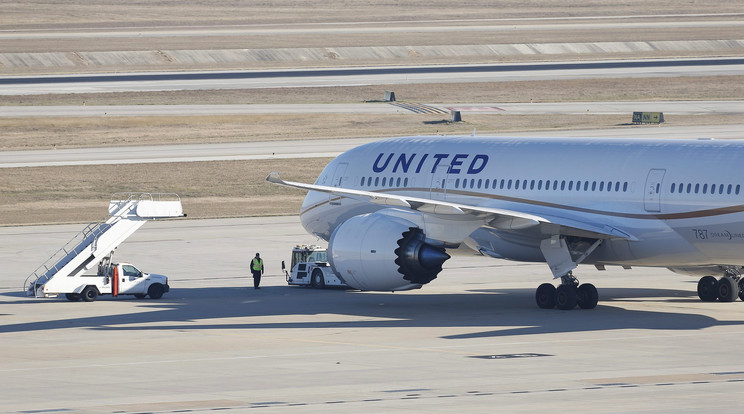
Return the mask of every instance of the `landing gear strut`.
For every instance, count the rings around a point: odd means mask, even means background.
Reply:
[[[558,235],[554,235],[541,241],[540,246],[541,251],[555,278],[561,277],[561,284],[556,288],[551,283],[546,283],[539,286],[536,292],[536,302],[540,308],[549,309],[556,307],[563,310],[570,310],[578,306],[583,309],[593,309],[597,306],[598,300],[597,289],[591,284],[582,284],[573,276],[572,271],[602,243],[603,239],[584,239],[576,237],[565,237]]]
[[[562,283],[557,288],[549,283],[545,283],[539,286],[536,291],[536,301],[539,308],[546,309],[551,309],[555,307],[562,310],[570,310],[578,306],[583,309],[593,309],[597,306],[598,300],[598,292],[594,285],[588,283],[582,284],[570,273],[561,277]]]

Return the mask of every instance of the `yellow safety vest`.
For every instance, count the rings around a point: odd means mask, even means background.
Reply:
[[[254,257],[252,261],[252,270],[258,271],[262,270],[263,264],[262,265],[262,261],[260,258],[256,258]]]

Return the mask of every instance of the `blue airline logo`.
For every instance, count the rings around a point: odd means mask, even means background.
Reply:
[[[443,153],[433,154],[419,154],[414,153],[410,154],[402,153],[398,154],[394,153],[380,153],[373,164],[373,170],[376,174],[388,171],[394,173],[402,172],[407,173],[413,168],[413,173],[419,173],[423,170],[433,174],[439,165],[449,165],[447,174],[476,174],[482,171],[488,163],[489,157],[484,154],[478,154],[474,155],[468,154],[447,154]]]

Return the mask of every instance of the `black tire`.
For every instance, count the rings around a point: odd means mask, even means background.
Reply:
[[[594,285],[587,283],[579,285],[577,292],[577,302],[579,307],[583,309],[593,309],[597,306],[598,302],[598,293],[596,288]]]
[[[315,268],[317,269],[314,269],[311,275],[311,286],[314,288],[322,289],[326,286],[325,285],[324,275],[321,269]]]
[[[575,285],[572,284],[568,285],[561,285],[556,288],[556,308],[563,310],[570,310],[576,307],[577,303],[577,289]]]
[[[156,300],[162,298],[164,291],[163,285],[159,284],[160,283],[156,283],[149,286],[148,290],[148,294],[151,299],[155,299]]]
[[[73,302],[80,301],[81,299],[81,294],[73,293],[66,293],[65,295],[68,300]]]
[[[88,302],[92,302],[96,300],[99,295],[99,293],[98,289],[94,286],[86,286],[81,293],[81,297],[83,301]]]
[[[735,301],[739,294],[739,289],[738,285],[735,280],[730,277],[723,276],[718,282],[717,287],[717,298],[722,302],[731,302]]]
[[[134,294],[135,298],[139,299],[143,299],[148,295],[144,294]]]
[[[739,288],[739,293],[738,295],[741,300],[744,301],[744,278],[743,278],[738,281]]]
[[[556,304],[556,288],[552,284],[548,283],[544,283],[539,286],[536,291],[536,302],[539,308],[544,309],[553,309]]]
[[[711,302],[716,300],[718,296],[718,281],[712,276],[704,276],[699,280],[697,288],[697,292],[699,297],[701,301],[706,302]]]

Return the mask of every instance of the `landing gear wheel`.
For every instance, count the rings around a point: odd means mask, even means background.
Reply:
[[[66,296],[66,298],[70,301],[77,302],[75,301],[80,301],[81,297],[81,295],[80,294],[72,293],[68,293],[64,295]]]
[[[86,302],[92,302],[96,300],[99,295],[99,293],[98,289],[94,286],[86,286],[81,293],[82,300]]]
[[[557,308],[563,310],[570,310],[577,306],[577,297],[578,295],[576,286],[572,284],[563,284],[557,287],[556,292],[555,300]]]
[[[738,297],[743,301],[744,301],[744,278],[743,278],[738,281],[739,290]]]
[[[598,300],[598,293],[596,288],[594,285],[587,283],[580,285],[577,290],[577,302],[579,307],[583,309],[593,309],[597,306]]]
[[[148,289],[148,294],[151,299],[159,299],[163,296],[164,290],[163,286],[158,283],[156,283],[151,285]]]
[[[311,275],[311,286],[314,288],[323,289],[325,286],[324,276],[322,270],[315,268],[317,269],[314,269]]]
[[[538,306],[542,309],[551,309],[555,307],[556,303],[556,288],[552,284],[548,283],[544,283],[539,286],[536,291],[536,301]]]
[[[699,280],[697,288],[697,292],[700,299],[704,302],[711,302],[716,300],[718,296],[718,281],[712,276],[704,276]]]
[[[717,290],[717,295],[718,299],[722,302],[731,302],[735,301],[739,294],[739,288],[737,283],[734,279],[730,277],[724,276],[718,281]]]

